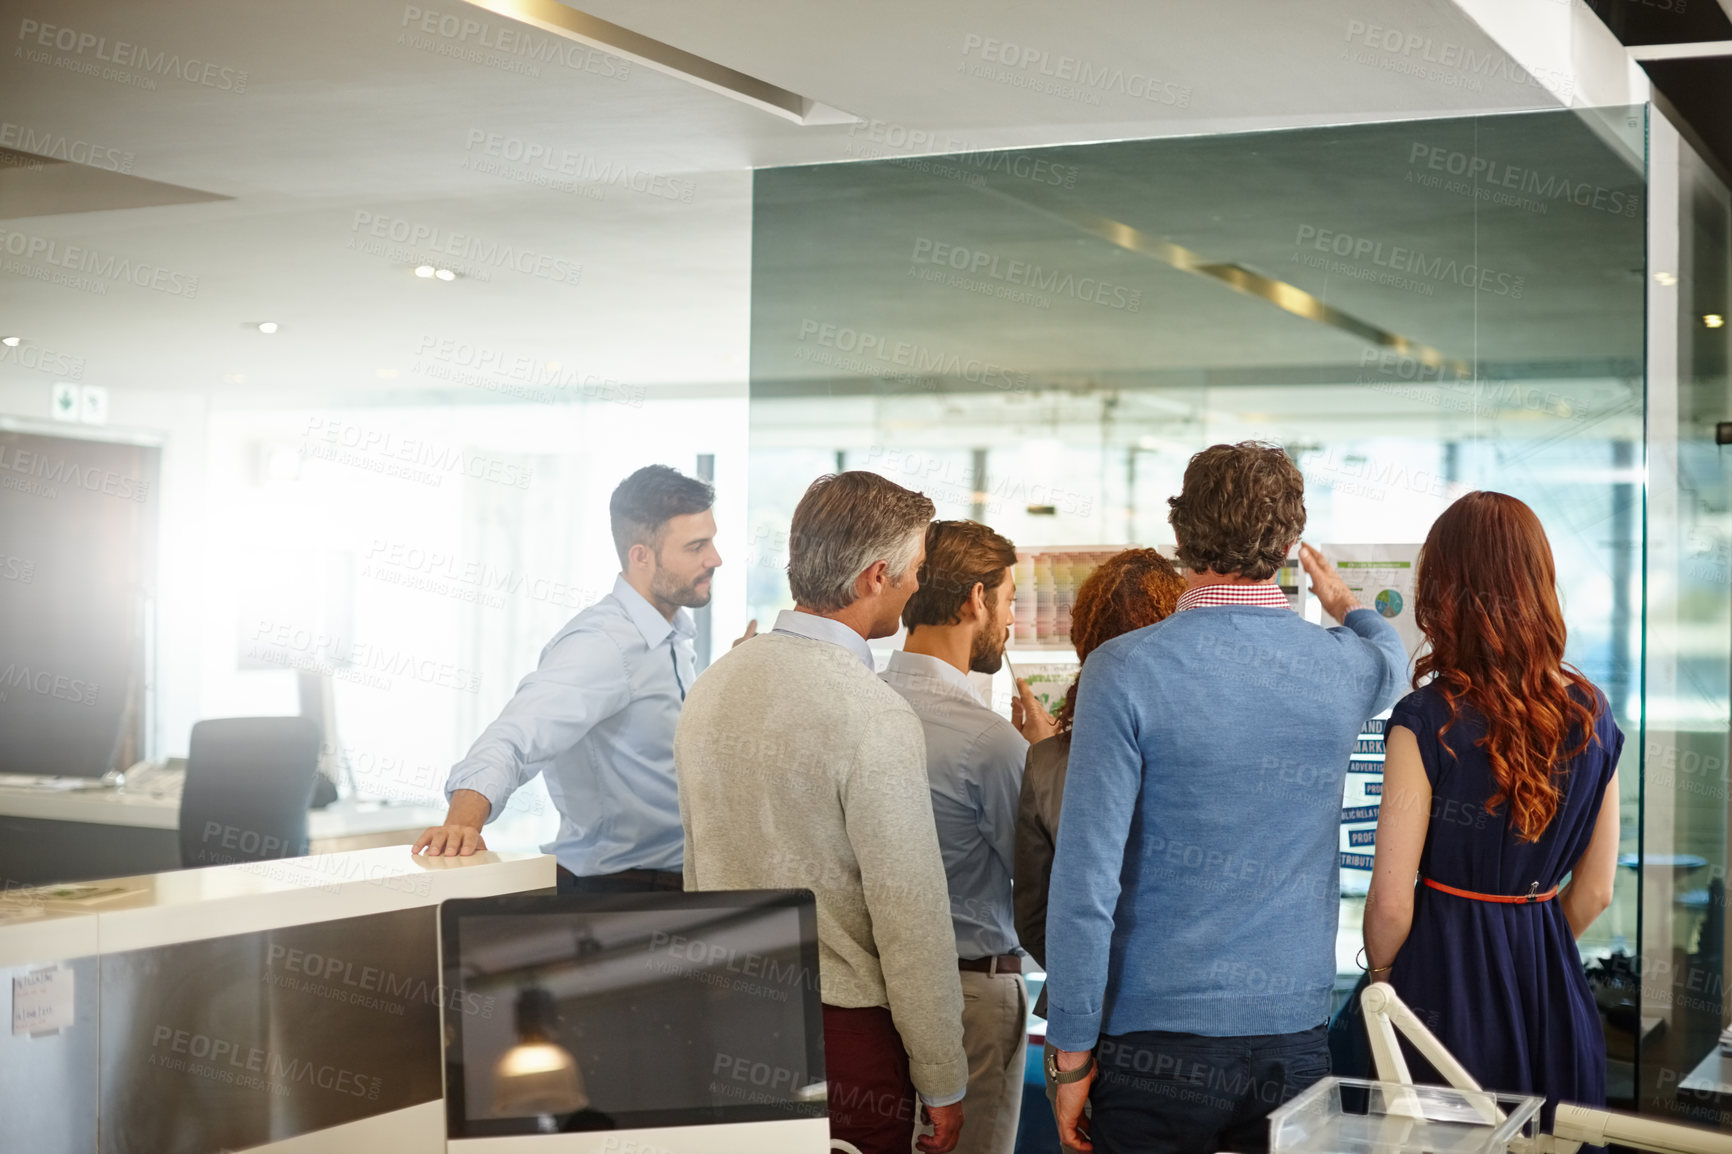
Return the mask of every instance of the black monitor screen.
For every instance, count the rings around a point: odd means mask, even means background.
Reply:
[[[814,904],[807,890],[613,895],[526,895],[447,901],[441,907],[448,1132],[454,1138],[774,1120],[824,1115],[822,1032]]]

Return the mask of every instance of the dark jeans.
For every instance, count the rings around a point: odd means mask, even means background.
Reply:
[[[1283,1035],[1220,1037],[1149,1031],[1102,1037],[1095,1053],[1100,1072],[1091,1090],[1093,1143],[1098,1154],[1207,1154],[1216,1150],[1257,1154],[1269,1150],[1268,1115],[1330,1072],[1326,1027],[1321,1025],[1307,1031]]]
[[[557,866],[556,871],[558,893],[625,893],[684,890],[681,871],[630,870],[620,873],[596,876],[577,876],[562,866]]]
[[[915,1128],[915,1092],[910,1076],[908,1055],[887,1007],[845,1008],[824,1004],[823,1021],[830,1135],[851,1143],[865,1154],[910,1154]]]

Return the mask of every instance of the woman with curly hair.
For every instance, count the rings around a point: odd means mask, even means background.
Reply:
[[[1496,1090],[1544,1095],[1546,1126],[1558,1101],[1604,1105],[1606,1062],[1603,1032],[1575,941],[1611,902],[1619,836],[1617,761],[1624,740],[1602,692],[1563,659],[1566,639],[1551,548],[1536,514],[1522,501],[1496,492],[1473,492],[1453,503],[1433,525],[1421,551],[1415,595],[1416,623],[1431,644],[1415,665],[1414,691],[1395,706],[1388,722],[1384,787],[1363,933],[1371,980],[1387,980],[1480,1084]]]
[[[1053,861],[1077,695],[1077,682],[1072,683],[1056,716],[1057,734],[1029,747],[1022,784],[1016,833],[1013,895],[1016,926],[1020,943],[1044,970],[1048,885]],[[1073,608],[1070,636],[1080,664],[1098,646],[1114,637],[1156,623],[1171,615],[1185,589],[1184,580],[1172,563],[1152,548],[1133,548],[1114,555],[1095,569],[1079,587]],[[1045,1016],[1045,990],[1034,1010]]]

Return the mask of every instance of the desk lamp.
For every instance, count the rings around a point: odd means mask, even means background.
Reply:
[[[1511,1141],[1510,1148],[1518,1154],[1575,1154],[1584,1144],[1598,1146],[1614,1142],[1661,1154],[1732,1154],[1732,1135],[1620,1112],[1560,1102],[1556,1110],[1552,1133]],[[1386,982],[1370,984],[1360,997],[1379,1081],[1411,1086],[1415,1084],[1398,1044],[1397,1030],[1423,1055],[1453,1088],[1480,1092],[1482,1088]],[[1481,1102],[1476,1104],[1482,1112],[1498,1115],[1495,1107]]]

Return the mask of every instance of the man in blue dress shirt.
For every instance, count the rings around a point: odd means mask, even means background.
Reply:
[[[932,806],[946,878],[964,1000],[963,1035],[969,1066],[967,1097],[970,1119],[956,1148],[957,1154],[1011,1154],[1016,1144],[1025,1063],[1028,1007],[1013,913],[1012,869],[1021,780],[1030,743],[1052,735],[1054,724],[1025,684],[1019,683],[1010,722],[981,701],[969,679],[970,672],[996,673],[1002,666],[1012,618],[1016,553],[1010,540],[974,521],[935,521],[928,527],[918,587],[901,614],[908,631],[903,650],[893,653],[883,679],[911,704],[922,725]]]
[[[452,770],[445,787],[450,806],[444,824],[424,831],[412,850],[451,857],[485,849],[481,826],[501,812],[512,792],[541,772],[562,821],[555,841],[542,848],[557,857],[560,892],[682,889],[683,836],[671,746],[682,702],[695,677],[692,609],[709,603],[713,571],[722,563],[714,544],[713,488],[663,465],[638,469],[615,489],[610,500],[611,529],[622,570],[611,593],[578,614],[554,636],[506,706]]]

